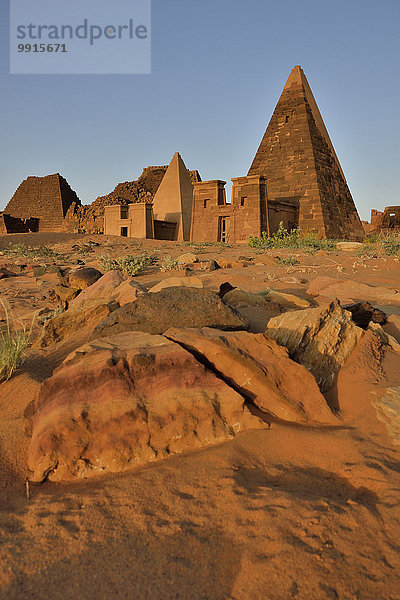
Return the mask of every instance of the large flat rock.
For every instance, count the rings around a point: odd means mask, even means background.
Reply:
[[[28,464],[32,481],[41,481],[47,477],[54,482],[90,477],[103,473],[116,473],[175,454],[224,441],[249,428],[266,426],[246,408],[243,397],[199,362],[181,346],[161,336],[130,332],[88,343],[69,355],[53,375],[42,384],[34,405],[33,430],[28,456]]]

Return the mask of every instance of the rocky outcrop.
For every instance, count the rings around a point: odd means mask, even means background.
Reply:
[[[386,323],[387,319],[386,314],[382,311],[378,309],[373,307],[369,302],[360,302],[355,304],[345,305],[343,308],[351,313],[352,319],[357,325],[363,329],[367,328],[370,322],[376,323],[382,325]]]
[[[253,334],[245,332],[222,332],[211,328],[195,329],[173,329],[166,331],[165,336],[181,345],[214,371],[225,381],[248,400],[272,419],[300,423],[333,423],[334,418],[312,375],[302,366],[291,360],[286,349],[278,345],[274,340],[265,338],[264,334]]]
[[[100,323],[115,310],[119,308],[119,304],[115,302],[103,302],[91,303],[88,307],[81,306],[77,308],[70,308],[64,312],[56,315],[47,321],[41,334],[36,344],[43,348],[57,342],[60,342],[75,335],[81,336],[85,334],[88,338],[95,327]]]
[[[87,308],[92,305],[100,302],[107,303],[113,301],[117,302],[121,306],[136,299],[140,295],[147,293],[147,291],[142,285],[126,276],[119,270],[110,270],[93,284],[81,292],[78,297],[73,300],[69,303],[70,308]]]
[[[76,289],[83,290],[94,284],[98,280],[104,275],[97,269],[90,267],[82,267],[69,272],[65,279],[65,283],[71,287]]]
[[[86,344],[67,357],[63,364],[42,385],[34,405],[33,430],[28,455],[28,462],[32,481],[40,482],[47,477],[53,481],[61,481],[123,471],[147,462],[162,459],[170,455],[224,441],[247,429],[266,426],[257,418],[252,416],[244,404],[244,398],[211,372],[180,346],[164,337],[130,332]]]
[[[127,304],[110,315],[96,327],[93,336],[97,338],[127,331],[140,331],[153,334],[161,334],[171,327],[211,327],[226,330],[242,330],[248,328],[248,323],[231,308],[224,303],[218,295],[208,290],[188,287],[171,287],[158,292],[138,297],[135,302]]]
[[[285,313],[270,320],[267,325],[266,336],[275,340],[280,344],[288,349],[290,357],[297,362],[305,366],[315,377],[322,392],[326,392],[331,386],[336,374],[354,349],[363,334],[363,330],[356,326],[351,318],[351,313],[343,309],[338,302],[334,301],[327,308],[317,308]]]

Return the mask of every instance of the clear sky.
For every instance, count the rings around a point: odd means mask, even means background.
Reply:
[[[203,179],[229,179],[246,174],[292,67],[298,63],[302,66],[311,86],[362,218],[368,218],[370,209],[400,204],[399,180],[400,160],[400,51],[400,0],[288,0],[281,2],[264,0],[152,0],[152,75],[37,76],[9,75],[9,9],[7,0],[1,0],[0,109],[1,125],[0,210],[4,207],[22,180],[28,176],[60,172],[85,204],[112,191],[118,182],[136,179],[146,165],[168,164],[175,151],[179,151],[189,169],[198,169]]]

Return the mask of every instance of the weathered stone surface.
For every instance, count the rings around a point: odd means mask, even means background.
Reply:
[[[220,257],[219,257],[217,261],[218,265],[221,269],[232,269],[237,268],[239,269],[250,266],[252,264],[250,261],[246,260],[237,260]]]
[[[12,272],[8,269],[4,267],[0,267],[0,279],[4,279],[6,278],[18,276],[16,274]]]
[[[307,367],[314,376],[322,392],[326,391],[331,387],[334,377],[351,353],[363,334],[363,330],[356,326],[351,319],[351,314],[343,309],[338,302],[334,301],[326,308],[317,308],[291,312],[273,318],[268,322],[265,335],[276,340],[280,344],[288,349],[290,357],[294,360]]]
[[[93,284],[81,292],[78,297],[68,304],[72,308],[79,308],[83,306],[87,307],[100,302],[108,302],[113,301],[118,302],[120,306],[133,301],[140,295],[147,293],[147,290],[140,284],[131,279],[128,279],[120,270],[110,270]]]
[[[393,337],[400,343],[400,316],[396,315],[389,315],[389,316],[386,323],[383,328],[385,331]]]
[[[257,294],[253,294],[239,288],[236,288],[223,295],[223,300],[228,304],[233,307],[254,306],[262,306],[266,305],[266,301],[263,296]]]
[[[33,432],[28,454],[28,461],[32,481],[41,481],[47,477],[53,481],[61,481],[123,471],[147,462],[162,459],[174,454],[227,440],[240,431],[266,426],[248,411],[241,396],[196,360],[189,352],[163,337],[139,333],[126,333],[89,343],[75,351],[42,385],[34,405]]]
[[[165,289],[173,287],[187,287],[201,289],[203,288],[203,283],[198,277],[194,276],[185,277],[187,276],[183,276],[181,277],[171,277],[163,280],[148,290],[150,291],[148,292],[155,293]]]
[[[95,283],[99,279],[103,276],[103,273],[92,267],[83,267],[69,272],[67,276],[68,286],[83,290]]]
[[[340,251],[357,251],[363,248],[363,244],[360,242],[353,242],[344,241],[340,242],[336,242],[336,249]]]
[[[79,289],[72,287],[68,287],[61,285],[56,285],[53,289],[55,298],[61,302],[65,305],[77,297],[80,291]]]
[[[248,323],[220,299],[218,295],[208,290],[182,287],[171,287],[158,292],[139,297],[135,302],[129,303],[117,310],[96,327],[93,336],[100,337],[111,335],[125,331],[141,331],[153,334],[161,334],[171,327],[212,327],[225,330],[239,330],[248,328]]]
[[[186,265],[194,263],[196,263],[198,260],[195,254],[190,252],[188,252],[178,257],[177,261],[179,265]]]
[[[84,307],[74,309],[70,308],[64,312],[57,315],[47,321],[42,333],[36,343],[42,347],[46,347],[53,343],[59,342],[77,334],[87,333],[91,333],[95,327],[105,319],[113,311],[119,308],[119,304],[113,301],[105,303],[100,301],[98,304],[91,304],[88,308]]]
[[[295,308],[304,309],[310,307],[310,302],[304,299],[298,297],[294,295],[275,290],[270,290],[263,296],[269,301],[275,302],[285,308]]]
[[[343,306],[344,309],[349,311],[352,315],[352,319],[357,325],[363,329],[367,328],[370,322],[378,323],[382,325],[386,323],[387,319],[386,314],[382,311],[378,309],[373,307],[369,302],[359,302],[359,303],[348,305]]]
[[[352,302],[365,301],[382,304],[400,304],[400,294],[394,290],[381,286],[374,286],[349,280],[341,280],[329,277],[316,277],[310,284],[307,290],[307,294],[314,296],[322,296],[332,300],[336,298],[343,304]]]
[[[334,418],[312,375],[302,366],[289,359],[287,350],[262,334],[253,334],[245,332],[222,332],[211,328],[195,329],[181,329],[173,328],[164,333],[166,337],[177,342],[212,367],[220,377],[257,407],[274,419],[300,423],[332,423]]]

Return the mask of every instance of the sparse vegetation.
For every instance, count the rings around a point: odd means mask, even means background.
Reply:
[[[165,272],[179,269],[179,265],[178,260],[174,259],[170,256],[165,256],[162,262],[161,261],[160,270],[163,272]]]
[[[395,257],[400,256],[400,233],[393,233],[391,234],[377,234],[369,236],[358,253],[363,258],[383,258],[387,256]]]
[[[9,380],[13,374],[23,363],[26,351],[31,342],[32,330],[35,321],[35,317],[32,321],[29,328],[20,321],[15,319],[10,309],[2,299],[0,302],[3,308],[5,315],[5,325],[0,332],[0,383]]]
[[[301,263],[296,258],[292,256],[287,256],[289,257],[279,257],[277,263],[280,266],[293,266]]]
[[[100,257],[99,261],[103,270],[107,271],[115,269],[118,269],[128,276],[133,277],[141,274],[149,267],[154,264],[156,257],[147,253],[148,252],[144,251],[136,256],[128,255],[122,258],[116,259],[106,256]]]
[[[35,258],[39,257],[43,258],[47,257],[52,258],[59,256],[60,255],[50,248],[46,246],[33,247],[27,246],[21,243],[13,244],[11,243],[2,251],[4,255],[8,255],[18,257],[28,257]]]
[[[300,228],[294,229],[290,231],[284,228],[283,222],[280,223],[278,230],[269,237],[265,231],[260,238],[252,236],[249,239],[249,246],[258,250],[278,249],[280,248],[299,249],[314,253],[318,250],[333,251],[336,247],[336,241],[329,239],[319,239],[313,234],[303,234]]]

